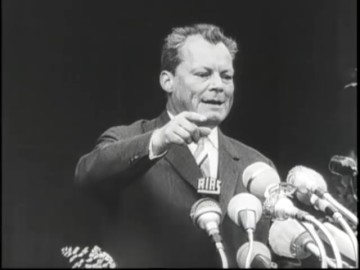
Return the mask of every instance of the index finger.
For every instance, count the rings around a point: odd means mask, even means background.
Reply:
[[[206,121],[207,119],[207,117],[198,113],[194,112],[189,112],[187,111],[182,113],[183,115],[187,120],[196,124],[197,123],[202,123]]]

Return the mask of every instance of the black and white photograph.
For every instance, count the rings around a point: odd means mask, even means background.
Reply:
[[[357,159],[357,0],[351,0],[131,0],[2,0],[2,14],[2,268],[312,268],[358,268]]]

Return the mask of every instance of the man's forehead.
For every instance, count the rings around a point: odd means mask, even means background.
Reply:
[[[182,47],[180,47],[180,51],[184,53],[200,53],[207,49],[213,50],[216,49],[224,49],[228,51],[228,50],[224,43],[222,42],[221,41],[215,44],[208,41],[199,34],[195,35],[192,35],[186,38],[186,39]]]
[[[196,61],[198,59],[204,59],[211,57],[223,57],[227,58],[232,63],[232,58],[230,53],[228,49],[223,42],[219,42],[215,44],[211,43],[205,39],[200,35],[193,35],[188,37],[187,38],[182,47],[179,48],[179,55],[182,60]]]
[[[179,48],[179,55],[183,63],[184,60],[189,63],[199,62],[203,63],[210,61],[215,58],[220,63],[225,61],[225,63],[232,64],[232,58],[230,53],[228,49],[223,42],[219,42],[215,44],[211,43],[205,39],[200,35],[194,35],[187,37],[182,47]]]

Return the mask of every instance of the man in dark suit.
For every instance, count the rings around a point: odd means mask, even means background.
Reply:
[[[213,25],[199,24],[187,27],[174,28],[172,32],[165,40],[162,52],[160,82],[162,88],[167,94],[167,102],[166,109],[159,117],[152,120],[140,120],[128,126],[118,126],[110,128],[101,135],[94,150],[82,157],[79,161],[76,169],[75,180],[77,184],[91,188],[105,203],[107,211],[104,215],[104,223],[102,248],[112,255],[119,267],[221,267],[221,262],[213,244],[205,232],[195,227],[189,215],[192,205],[206,194],[200,192],[199,180],[206,176],[221,181],[221,186],[216,185],[215,192],[221,193],[216,196],[222,211],[221,231],[230,267],[236,267],[235,255],[238,248],[247,241],[246,233],[232,222],[226,214],[228,202],[235,194],[246,191],[241,178],[244,169],[253,162],[261,161],[272,165],[271,161],[255,150],[239,142],[224,135],[220,130],[219,125],[227,116],[232,106],[234,89],[233,77],[234,73],[233,62],[238,47],[233,39],[225,36],[219,28]],[[269,220],[262,218],[256,227],[255,240],[267,243]],[[199,157],[200,144],[202,149]]]

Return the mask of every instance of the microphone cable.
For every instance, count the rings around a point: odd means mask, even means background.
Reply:
[[[328,215],[332,217],[336,223],[338,223],[347,234],[348,235],[352,245],[354,252],[356,265],[358,268],[358,243],[355,235],[351,228],[337,208],[336,208],[326,200],[320,199],[316,194],[312,194],[315,203],[316,202],[317,207]]]
[[[221,234],[214,233],[216,234],[212,234],[211,237],[213,241],[215,244],[217,250],[220,256],[221,261],[222,265],[222,268],[225,269],[229,268],[228,261],[226,256],[225,249],[222,243],[222,239],[220,235]]]
[[[326,237],[329,241],[329,243],[333,251],[335,257],[336,263],[337,268],[342,268],[342,259],[337,245],[333,237],[322,223],[312,216],[310,215],[304,215],[304,220],[309,222],[316,226]]]
[[[320,257],[320,253],[318,248],[317,248],[315,244],[311,243],[310,242],[307,246],[307,249],[313,254],[317,257]],[[326,256],[326,261],[327,265],[331,267],[332,268],[337,268],[336,264],[334,259],[327,257]],[[351,266],[347,263],[343,261],[343,267],[348,268],[356,268],[352,266]]]
[[[320,257],[321,255],[319,249],[316,245],[312,243],[308,243],[308,245],[306,247],[309,251],[317,257]],[[326,263],[332,268],[337,268],[335,261],[333,258],[326,257]],[[348,264],[347,262],[343,261],[343,267],[347,268],[351,268],[351,269],[355,268],[355,267]]]
[[[351,241],[352,245],[354,249],[355,259],[356,268],[358,268],[358,242],[356,237],[354,233],[349,225],[339,212],[337,213],[335,213],[334,216],[336,215],[336,219],[341,226],[348,235]]]
[[[327,258],[326,251],[324,245],[321,240],[319,236],[311,223],[305,222],[299,222],[309,233],[312,238],[316,244],[317,248],[318,246],[318,251],[316,252],[321,262],[321,268],[328,268],[328,264],[326,258]],[[309,245],[305,246],[310,249],[309,250],[309,251],[313,253],[311,248],[309,248]]]
[[[331,204],[343,215],[351,221],[354,225],[358,225],[358,219],[352,212],[347,209],[333,198],[330,193],[326,192],[320,191],[316,189],[315,192],[315,194],[321,198],[323,198],[329,202]]]
[[[229,268],[227,258],[222,243],[217,243],[215,244],[221,259],[222,264],[222,268],[225,269]]]
[[[249,242],[249,247],[245,263],[245,268],[250,268],[251,260],[251,256],[253,252],[253,247],[254,239],[253,230],[251,229],[249,229],[247,230]]]

